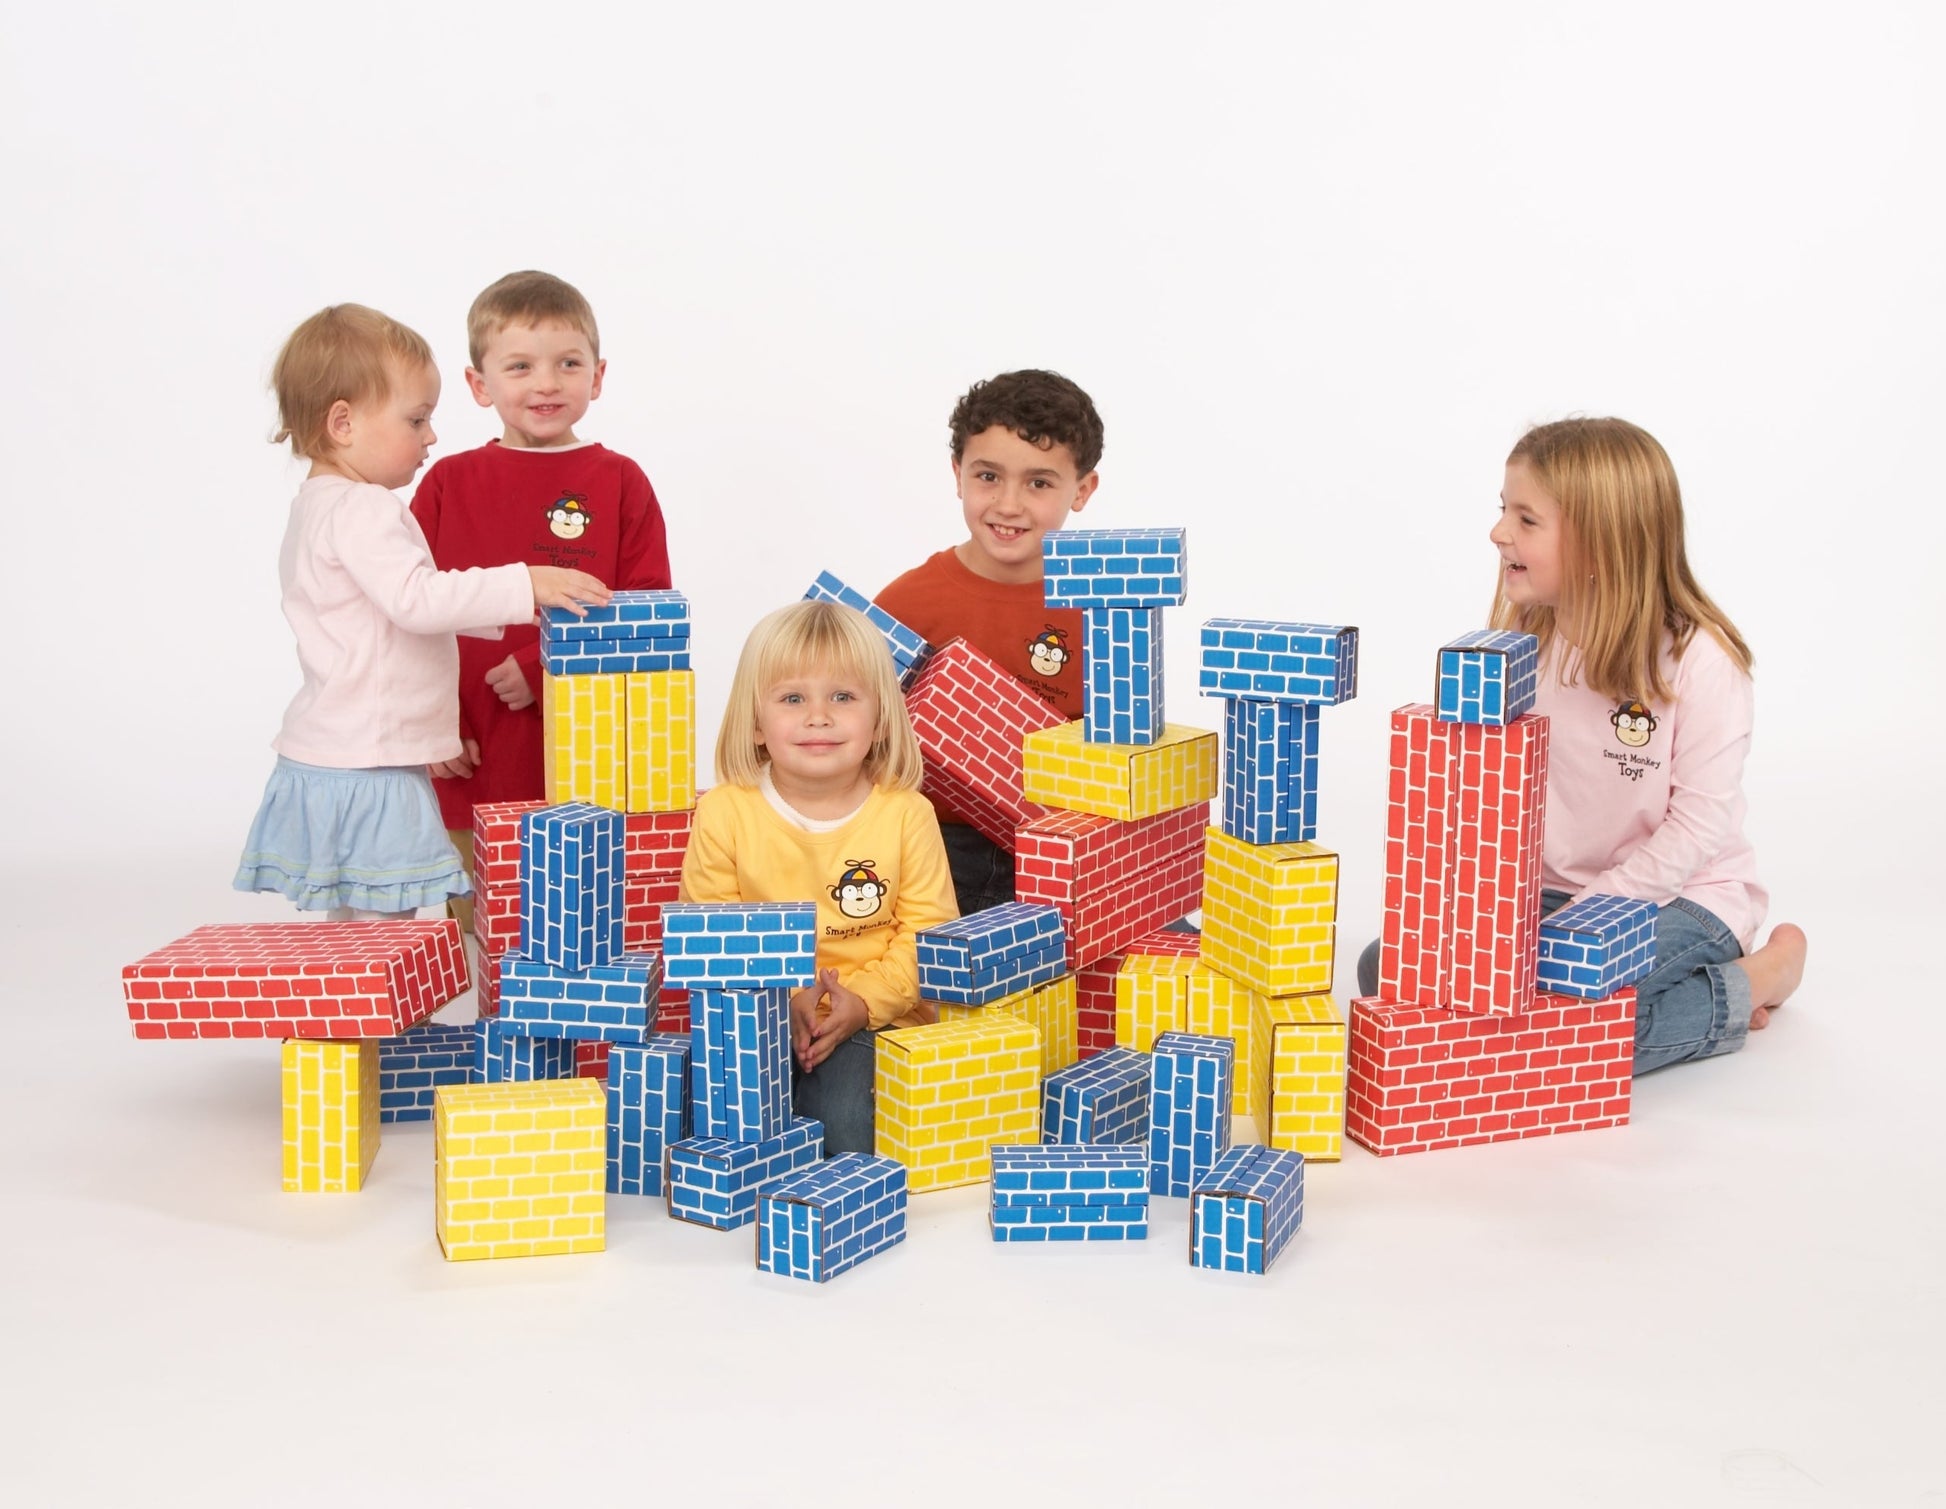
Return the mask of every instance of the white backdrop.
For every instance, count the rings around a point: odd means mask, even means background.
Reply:
[[[944,421],[971,380],[1023,364],[1061,369],[1093,393],[1108,429],[1091,526],[1188,525],[1192,592],[1170,621],[1171,718],[1211,727],[1218,709],[1194,695],[1194,630],[1204,617],[1244,613],[1361,625],[1362,697],[1326,714],[1321,837],[1342,849],[1347,938],[1376,928],[1386,711],[1427,694],[1435,646],[1484,615],[1501,458],[1526,423],[1576,412],[1623,414],[1665,442],[1685,483],[1693,564],[1758,652],[1759,731],[1748,779],[1754,835],[1781,916],[1812,928],[1813,985],[1833,1018],[1863,1016],[1912,1063],[1939,1046],[1933,1003],[1889,965],[1885,937],[1935,922],[1941,825],[1930,789],[1940,656],[1942,302],[1940,11],[1931,5],[1085,4],[553,7],[433,2],[250,7],[189,3],[9,6],[0,58],[5,362],[0,445],[21,636],[0,776],[13,804],[4,829],[9,1021],[46,1005],[54,936],[89,956],[71,1007],[118,1035],[112,966],[201,921],[287,914],[226,887],[297,671],[276,602],[275,551],[299,469],[269,443],[268,365],[288,328],[327,301],[367,301],[424,332],[445,374],[441,455],[497,433],[461,385],[466,304],[494,276],[536,265],[576,282],[599,313],[609,381],[582,431],[642,461],[664,501],[676,581],[694,603],[706,749],[747,626],[827,568],[868,591],[959,535]]]

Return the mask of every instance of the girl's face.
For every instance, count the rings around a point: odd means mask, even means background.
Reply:
[[[861,778],[878,723],[878,703],[868,687],[823,668],[814,668],[803,675],[787,678],[764,689],[759,702],[756,737],[770,759],[774,780],[781,793],[838,790]]]
[[[1489,535],[1502,560],[1503,584],[1507,599],[1516,606],[1556,607],[1559,603],[1563,576],[1564,525],[1558,501],[1543,489],[1524,460],[1517,459],[1507,464],[1500,517]]]

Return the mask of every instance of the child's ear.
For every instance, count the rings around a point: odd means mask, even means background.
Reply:
[[[598,359],[595,363],[593,383],[590,392],[590,401],[600,397],[607,364],[605,359]]]
[[[1075,499],[1071,506],[1070,512],[1081,512],[1098,486],[1099,476],[1097,471],[1092,471],[1078,481]]]
[[[351,407],[347,400],[340,399],[335,401],[327,413],[325,427],[327,438],[334,444],[348,444],[351,437],[352,422]]]
[[[478,405],[484,407],[493,407],[493,400],[486,387],[483,374],[471,367],[464,370],[464,375],[468,388]]]

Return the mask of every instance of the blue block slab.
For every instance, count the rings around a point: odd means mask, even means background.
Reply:
[[[1146,1154],[1149,1128],[1150,1067],[1148,1055],[1118,1046],[1055,1072],[1043,1081],[1043,1142],[1073,1144],[1134,1144]]]
[[[1088,608],[1084,610],[1084,737],[1087,742],[1147,746],[1161,738],[1165,724],[1162,615],[1160,608]]]
[[[667,1154],[666,1186],[669,1214],[674,1218],[722,1230],[735,1229],[756,1220],[759,1189],[821,1160],[823,1127],[816,1119],[796,1118],[779,1137],[756,1143],[692,1137],[671,1145]]]
[[[667,903],[662,908],[664,976],[667,986],[757,990],[808,985],[815,979],[816,910],[813,903]]]
[[[501,1020],[516,1024],[529,1035],[639,1044],[645,1038],[659,1006],[662,972],[661,957],[655,952],[617,955],[610,963],[577,971],[563,970],[516,951],[502,957],[499,994]]]
[[[1044,600],[1047,606],[1073,608],[1155,608],[1180,605],[1186,597],[1186,546],[1182,528],[1096,531],[1068,530],[1050,532],[1043,537]]]
[[[482,1019],[474,1024],[476,1034],[473,1083],[492,1083],[563,1079],[575,1077],[575,1043],[571,1038],[529,1035],[514,1024],[496,1019]]]
[[[1067,973],[1065,930],[1056,906],[1013,902],[980,911],[924,930],[916,935],[920,996],[931,1001],[979,1006],[1055,980]]]
[[[1535,636],[1511,631],[1475,630],[1459,637],[1439,650],[1435,711],[1441,721],[1503,726],[1532,709],[1538,686],[1538,641]]]
[[[535,810],[522,815],[520,864],[523,950],[526,956],[557,968],[579,971],[609,964],[621,954],[624,911],[623,872],[625,833],[623,813],[585,803],[569,803]]]
[[[1186,1197],[1230,1145],[1235,1048],[1231,1038],[1174,1032],[1158,1035],[1152,1047],[1149,1153],[1151,1194]]]
[[[667,1148],[691,1135],[688,1120],[688,1036],[676,1033],[656,1033],[640,1044],[616,1044],[609,1051],[607,1079],[607,1191],[612,1194],[658,1196],[664,1194],[664,1165]]]
[[[1242,1144],[1225,1152],[1196,1185],[1192,1195],[1191,1266],[1263,1275],[1297,1232],[1303,1216],[1303,1158],[1300,1153]]]
[[[1199,689],[1207,695],[1320,705],[1343,703],[1357,695],[1357,627],[1236,618],[1218,618],[1205,621],[1200,636]]]
[[[1540,928],[1537,982],[1545,992],[1594,1000],[1605,999],[1649,973],[1655,966],[1658,908],[1652,902],[1595,894],[1544,917]]]
[[[766,1187],[759,1194],[757,1267],[783,1277],[823,1282],[905,1239],[908,1192],[906,1168],[894,1159],[853,1152],[840,1154]]]
[[[647,639],[688,641],[692,628],[689,602],[681,591],[667,590],[626,590],[614,592],[608,605],[587,608],[583,616],[564,608],[545,607],[541,609],[541,638],[544,646],[578,640]]]
[[[691,656],[687,641],[589,639],[568,641],[560,646],[545,648],[542,653],[543,670],[553,676],[658,673],[691,669]]]
[[[1063,1208],[1088,1205],[1140,1209],[1145,1220],[1149,1196],[1147,1149],[1133,1144],[1040,1143],[1015,1145],[1001,1144],[990,1148],[990,1207],[996,1214],[1004,1209]]]
[[[476,1053],[475,1024],[426,1021],[398,1035],[380,1041],[380,1123],[432,1120],[436,1090],[442,1086],[472,1083]]]
[[[828,600],[848,606],[864,614],[885,638],[901,685],[908,686],[931,650],[924,638],[878,606],[864,594],[850,587],[830,572],[822,572],[803,596],[808,600]]]
[[[1223,832],[1256,846],[1315,839],[1318,771],[1318,705],[1303,703],[1233,699],[1226,701],[1223,732],[1224,766],[1223,798],[1219,824]]]
[[[787,1129],[791,1116],[792,1073],[789,1030],[789,988],[761,991],[720,991],[699,988],[690,990],[690,1044],[692,1123],[695,1136],[754,1142],[776,1138]]]

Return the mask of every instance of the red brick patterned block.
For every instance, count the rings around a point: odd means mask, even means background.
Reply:
[[[612,1044],[606,1041],[575,1041],[574,1049],[575,1077],[588,1077],[607,1080],[609,1054]]]
[[[1131,940],[1124,949],[1076,972],[1077,983],[1079,1056],[1085,1058],[1116,1046],[1116,977],[1126,959],[1133,955],[1200,958],[1200,933],[1159,928]]]
[[[925,791],[999,846],[1012,850],[1017,827],[1044,815],[1049,809],[1024,799],[1022,742],[1027,734],[1060,725],[1066,719],[989,658],[962,640],[955,640],[934,652],[906,694],[906,704],[926,763]]]
[[[689,1032],[690,1024],[689,991],[665,989],[660,996],[658,1013],[653,1030],[659,1032]]]
[[[474,932],[486,954],[494,958],[521,948],[520,822],[523,815],[546,805],[538,800],[475,805],[474,812]]]
[[[1345,1131],[1355,1140],[1381,1156],[1621,1125],[1629,1119],[1636,996],[1631,988],[1600,1002],[1540,994],[1532,1011],[1516,1016],[1478,1016],[1362,998],[1352,1001]]]
[[[287,923],[203,926],[123,969],[124,994],[136,1038],[371,1038],[393,1036],[419,1023],[466,989],[467,971],[457,923],[442,920],[335,923]]]
[[[1020,826],[1016,843],[1016,896],[1019,901],[1057,906],[1066,932],[1068,968],[1079,970],[1125,948],[1136,938],[1199,909],[1202,893],[1204,831],[1208,818],[1208,803],[1129,821],[1063,809]]]

